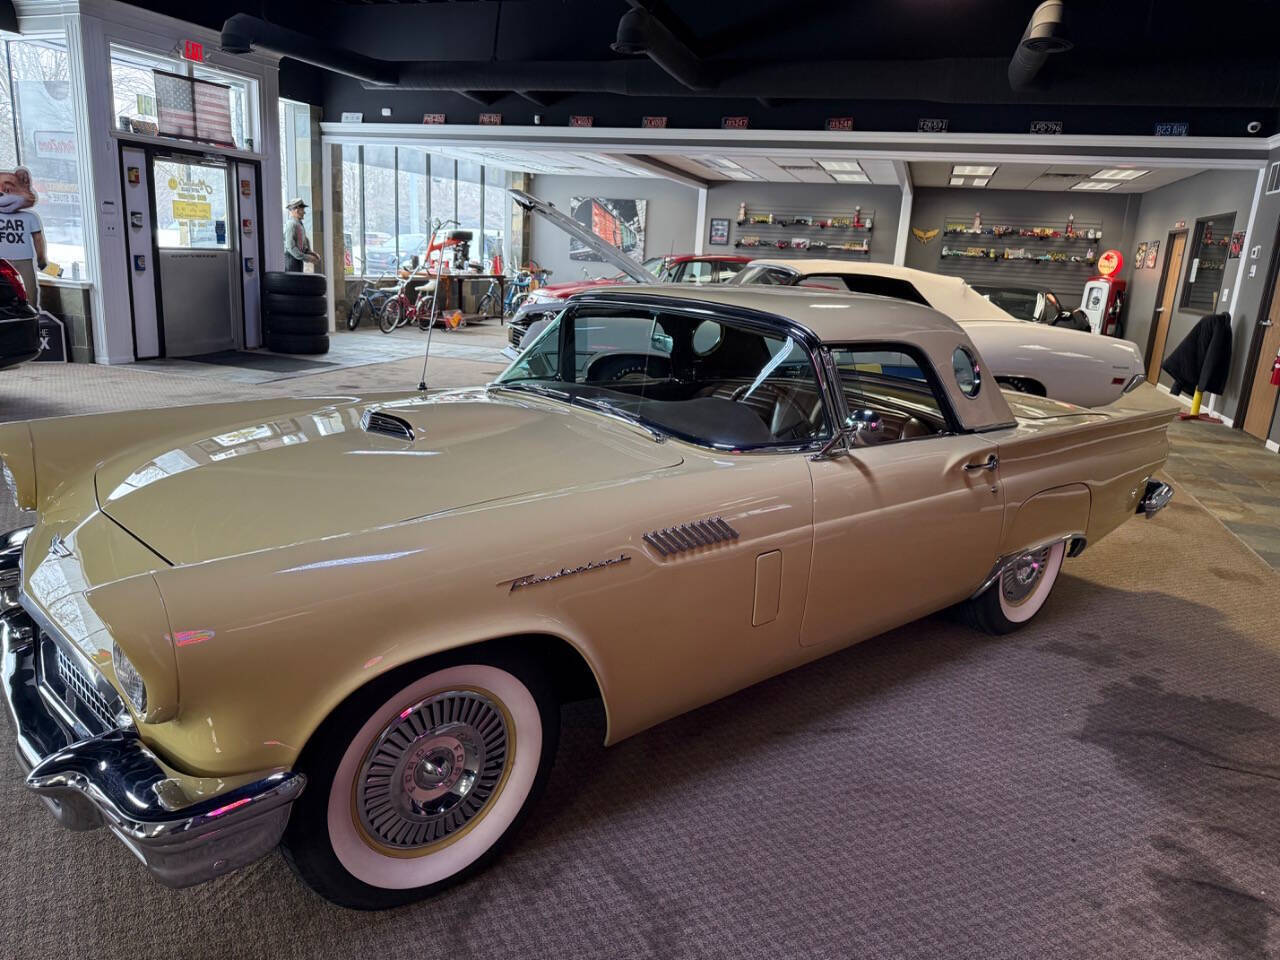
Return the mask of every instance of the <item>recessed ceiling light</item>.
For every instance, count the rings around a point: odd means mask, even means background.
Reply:
[[[997,166],[991,165],[953,165],[952,172],[952,176],[965,176],[988,177],[992,176],[997,170]]]
[[[972,186],[979,187],[984,187],[988,184],[990,177],[982,177],[972,179]]]
[[[845,183],[870,183],[869,177],[865,174],[857,173],[834,172],[830,174],[835,181]]]
[[[1099,171],[1092,175],[1094,179],[1103,180],[1111,180],[1126,181],[1135,179],[1144,175],[1150,172],[1149,170],[1128,168],[1107,168]]]
[[[949,181],[950,186],[963,186],[965,182],[963,177],[952,176]]]
[[[826,171],[862,171],[860,163],[855,160],[845,160],[823,159],[819,158],[817,161]]]
[[[1105,181],[1087,180],[1076,184],[1071,187],[1072,190],[1081,190],[1104,191],[1110,190],[1119,185],[1119,181]]]

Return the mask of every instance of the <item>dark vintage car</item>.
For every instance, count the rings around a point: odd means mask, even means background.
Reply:
[[[33,359],[40,351],[38,313],[30,303],[22,278],[12,264],[0,258],[0,368],[13,366]]]

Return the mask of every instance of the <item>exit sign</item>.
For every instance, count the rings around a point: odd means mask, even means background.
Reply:
[[[191,40],[183,40],[182,55],[183,59],[188,61],[200,63],[204,62],[204,51],[203,44],[199,42]]]

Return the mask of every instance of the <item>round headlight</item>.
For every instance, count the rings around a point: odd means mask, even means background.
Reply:
[[[118,645],[113,640],[112,649],[112,660],[118,682],[134,710],[140,716],[145,715],[147,706],[146,686],[139,673]]]

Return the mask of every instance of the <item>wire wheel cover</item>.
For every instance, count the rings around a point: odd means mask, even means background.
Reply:
[[[357,819],[369,839],[382,846],[409,853],[451,838],[474,822],[501,787],[513,748],[505,709],[492,697],[474,689],[440,692],[402,711],[382,732],[363,761],[356,783],[355,800]]]
[[[1048,564],[1051,547],[1046,547],[1021,555],[1006,567],[1001,576],[1001,590],[1005,602],[1012,606],[1016,606],[1024,602],[1032,595],[1043,576]]]

